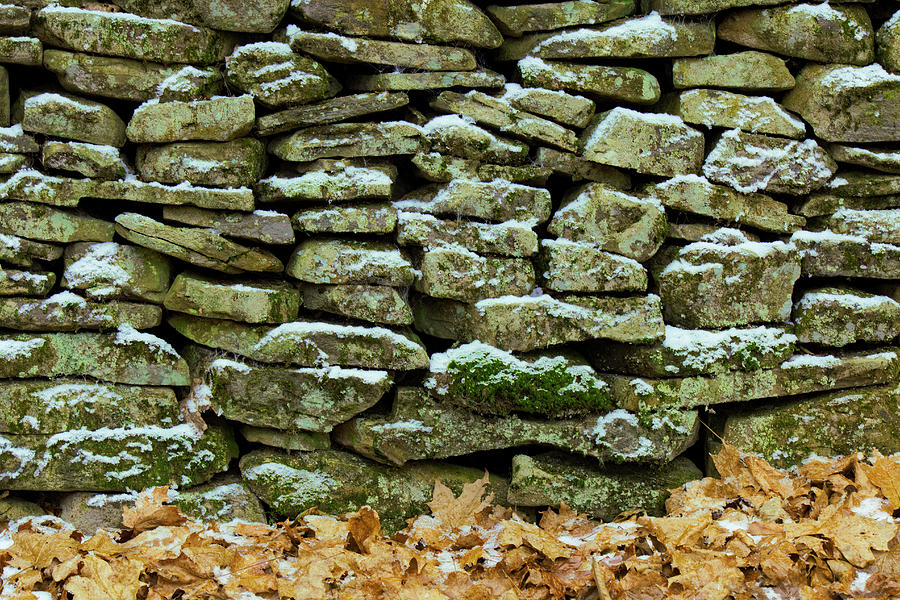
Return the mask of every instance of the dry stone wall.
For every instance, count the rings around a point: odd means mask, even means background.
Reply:
[[[369,503],[392,529],[424,508],[436,478],[456,489],[490,469],[496,501],[523,507],[566,504],[604,519],[633,508],[659,512],[667,490],[698,476],[717,438],[700,431],[703,421],[726,439],[781,466],[863,447],[898,453],[900,292],[900,7],[895,1],[789,4],[768,0],[611,0],[478,6],[465,0],[190,0],[98,2],[14,0],[0,9],[0,488],[15,491],[0,508],[0,520],[44,505],[82,526],[115,525],[119,506],[144,486],[173,484],[177,503],[203,517],[256,519],[291,517],[311,508],[342,513]]]

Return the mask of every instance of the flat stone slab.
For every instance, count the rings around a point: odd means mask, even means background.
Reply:
[[[207,100],[159,102],[146,102],[135,109],[126,128],[126,135],[129,140],[136,143],[164,143],[180,141],[201,140],[224,142],[243,137],[249,133],[255,122],[255,106],[252,95],[244,95],[235,97],[217,96]]]
[[[538,248],[538,239],[532,225],[526,222],[507,221],[493,224],[455,220],[443,220],[429,214],[409,212],[398,212],[396,241],[402,246],[434,247],[439,246],[459,246],[480,253],[522,257],[534,255]]]
[[[712,218],[721,221],[774,233],[792,233],[802,228],[806,223],[805,218],[789,213],[787,205],[761,193],[741,193],[727,186],[713,184],[705,177],[692,174],[678,176],[659,183],[646,185],[639,191],[643,195],[657,199],[661,204],[670,209]]]
[[[149,19],[127,13],[99,11],[59,6],[49,6],[37,12],[33,18],[35,34],[48,45],[81,52],[165,63],[193,63],[203,65],[212,64],[223,60],[232,47],[226,37],[211,29],[197,27],[167,19]]]
[[[666,377],[724,373],[732,370],[747,371],[777,367],[793,354],[797,340],[796,336],[782,328],[771,327],[733,328],[716,331],[682,329],[667,324],[664,339],[660,342],[650,345],[642,345],[608,342],[589,344],[587,354],[593,365],[602,372],[609,372],[661,378]]]
[[[207,481],[217,473],[226,470],[231,459],[238,454],[231,430],[218,426],[211,426],[202,433],[189,423],[167,427],[155,425],[93,429],[82,429],[49,435],[8,434],[0,437],[0,483],[11,489],[51,491],[125,491],[163,485],[189,486]]]
[[[668,227],[664,209],[658,201],[652,198],[641,198],[595,183],[590,183],[574,189],[567,193],[548,226],[548,232],[571,241],[590,243],[604,250],[617,253],[639,261],[645,261],[654,255],[665,239]]]
[[[320,33],[302,30],[294,25],[288,25],[285,38],[295,52],[308,54],[326,62],[347,63],[367,63],[430,71],[463,71],[475,69],[477,65],[474,55],[469,50],[450,46],[440,46],[425,44],[414,44],[344,36],[332,32]]]
[[[778,54],[817,62],[865,65],[873,62],[875,36],[870,19],[864,7],[857,4],[838,5],[805,3],[764,9],[750,8],[728,13],[719,24],[716,33],[719,39],[745,46]]]
[[[283,19],[290,4],[289,0],[263,0],[247,4],[242,2],[235,4],[218,2],[217,0],[199,0],[191,3],[204,24],[217,30],[252,33],[271,33]]]
[[[840,163],[844,163],[893,174],[900,174],[900,152],[888,148],[862,147],[845,144],[830,144],[827,149],[832,158]]]
[[[7,496],[0,500],[0,521],[12,522],[27,517],[33,516],[38,517],[47,514],[46,511],[37,504],[17,497]]]
[[[629,174],[614,167],[599,164],[571,153],[561,152],[551,148],[538,148],[535,158],[535,163],[549,169],[556,173],[568,176],[575,182],[586,180],[604,184],[608,187],[628,191],[631,187],[631,179]]]
[[[63,377],[50,380],[12,380],[0,382],[0,432],[17,434],[51,434],[86,428],[91,430],[108,427],[155,425],[172,426],[178,424],[181,419],[179,406],[174,390],[167,387],[138,386],[98,382],[86,383],[84,379]]]
[[[89,178],[110,179],[125,178],[127,168],[118,149],[112,146],[91,144],[80,142],[68,142],[48,141],[42,146],[41,161],[44,167],[74,172]]]
[[[641,113],[621,106],[596,116],[582,134],[581,143],[584,158],[598,163],[633,169],[641,173],[665,176],[699,172],[703,161],[704,151],[704,137],[702,133],[686,125],[680,117],[658,113]]]
[[[250,212],[215,211],[187,206],[163,206],[163,220],[184,224],[214,229],[228,236],[268,245],[281,245],[294,244],[295,238],[289,215],[284,213],[268,210],[257,210]]]
[[[756,51],[743,51],[729,54],[691,58],[680,58],[673,60],[672,72],[674,89],[702,87],[727,88],[750,92],[775,92],[789,90],[795,86],[795,79],[785,64],[785,60],[768,53]]]
[[[11,234],[0,234],[0,259],[5,263],[25,267],[35,267],[36,261],[53,261],[62,256],[63,248],[59,246],[34,241]]]
[[[149,333],[140,332],[124,324],[116,333],[42,333],[5,335],[0,338],[0,376],[18,378],[70,376],[87,376],[110,382],[138,385],[164,385],[183,386],[191,383],[187,364],[166,341]]]
[[[420,127],[404,121],[386,121],[377,123],[343,123],[302,129],[292,134],[273,140],[269,146],[269,152],[284,160],[302,162],[331,157],[391,156],[418,153],[426,147]]]
[[[798,248],[803,274],[820,277],[862,277],[876,279],[900,279],[900,246],[888,244],[870,242],[863,237],[844,234],[837,234],[829,231],[817,232],[801,231],[793,234],[791,241]]]
[[[894,15],[885,22],[878,31],[876,35],[876,49],[878,62],[894,73],[900,72],[900,19],[896,18],[896,11]]]
[[[900,304],[891,298],[848,288],[821,288],[804,292],[794,307],[792,318],[797,336],[801,342],[839,347],[859,342],[882,344],[889,343],[900,334]]]
[[[49,242],[64,243],[83,241],[111,241],[114,234],[114,227],[112,223],[76,212],[43,205],[24,202],[7,201],[0,204],[0,233]]]
[[[483,477],[483,470],[437,462],[417,462],[401,468],[382,465],[348,452],[330,449],[290,454],[273,450],[257,450],[243,456],[240,462],[242,477],[251,490],[268,506],[271,513],[282,518],[294,518],[315,506],[324,514],[341,514],[358,510],[366,504],[378,512],[383,530],[390,534],[404,527],[408,518],[423,514],[438,479],[458,496],[463,486]],[[506,499],[507,480],[493,476],[486,491],[494,493],[494,501],[503,505]]]
[[[32,135],[25,132],[20,123],[5,127],[0,127],[0,151],[7,153],[20,153],[25,154],[39,152],[40,146]]]
[[[229,351],[254,360],[270,363],[288,363],[300,366],[315,367],[330,365],[396,370],[408,370],[428,367],[428,357],[425,348],[414,334],[408,331],[401,333],[382,327],[349,326],[322,322],[298,321],[283,324],[276,327],[246,325],[227,320],[205,319],[174,313],[168,317],[169,324],[190,340],[208,347]]]
[[[739,8],[749,6],[765,6],[781,4],[781,0],[647,0],[643,5],[644,10],[657,11],[663,15],[701,15],[720,12],[732,8]]]
[[[409,101],[407,94],[400,92],[370,92],[343,96],[327,99],[317,103],[291,108],[259,117],[256,123],[257,135],[268,136],[304,127],[340,122],[366,115],[387,111],[406,106]]]
[[[777,468],[787,468],[804,462],[813,454],[820,457],[835,457],[853,454],[858,448],[875,449],[889,456],[900,451],[897,437],[891,429],[879,426],[886,419],[893,421],[900,413],[900,398],[897,386],[893,383],[889,385],[817,394],[801,399],[739,409],[714,417],[712,426],[728,441],[735,444],[743,451],[759,454]],[[715,453],[718,446],[711,435],[708,450]]]
[[[739,230],[721,229],[700,242],[690,244],[680,249],[674,259],[656,277],[667,323],[686,328],[716,328],[761,323],[785,321],[790,317],[793,287],[801,272],[797,248],[792,244],[779,241],[767,243],[749,241]]]
[[[31,11],[29,7],[6,4],[0,11],[0,30],[5,35],[16,35],[25,33],[28,31],[30,24]]]
[[[532,263],[528,259],[491,257],[480,255],[461,247],[443,247],[426,250],[416,263],[421,275],[415,280],[415,289],[432,297],[444,298],[473,303],[482,299],[510,295],[516,296],[527,295],[535,286],[535,272]]]
[[[587,28],[558,33],[540,42],[532,51],[533,55],[549,59],[621,58],[669,58],[712,54],[716,35],[714,24],[710,21],[698,22],[670,19],[662,19],[657,12],[645,16],[632,18],[596,28]]]
[[[609,383],[615,405],[634,411],[665,407],[680,408],[801,395],[824,391],[890,383],[895,382],[900,370],[900,358],[894,349],[885,348],[869,351],[854,351],[828,355],[796,354],[776,368],[726,372],[717,375],[676,378],[636,378],[631,375],[604,375],[604,379]]]
[[[225,64],[227,81],[240,90],[252,95],[256,101],[269,108],[278,108],[300,104],[305,104],[334,96],[341,90],[341,85],[321,64],[309,57],[295,53],[287,43],[267,41],[238,46],[227,59]]]
[[[591,243],[570,241],[565,239],[542,239],[538,265],[538,271],[542,287],[559,292],[638,292],[647,290],[648,277],[643,265],[632,259],[604,251]]]
[[[518,165],[524,163],[529,153],[528,145],[511,139],[498,136],[474,123],[472,119],[466,119],[456,115],[442,115],[429,120],[422,128],[432,151],[468,159],[482,161],[504,165]]]
[[[508,83],[504,86],[504,92],[501,98],[517,108],[540,115],[567,126],[578,128],[582,128],[587,125],[595,111],[595,104],[593,100],[559,90],[549,89],[543,86],[537,87],[524,87],[518,84]]]
[[[628,16],[633,13],[636,4],[631,0],[615,0],[610,2],[595,2],[581,1],[540,4],[527,4],[515,6],[507,6],[489,5],[485,10],[492,18],[497,26],[504,35],[516,37],[535,31],[549,31],[569,27],[598,24]]]
[[[371,204],[349,204],[333,207],[312,208],[295,212],[292,218],[292,223],[295,230],[306,233],[324,233],[328,234],[345,233],[363,234],[367,233],[378,234],[392,234],[396,228],[397,220],[397,211],[389,203],[375,203]]]
[[[847,208],[842,208],[831,216],[822,218],[818,225],[835,233],[861,237],[870,242],[900,245],[900,209],[872,210],[855,210]]]
[[[502,88],[506,81],[504,76],[496,72],[488,70],[473,70],[471,71],[444,71],[409,73],[384,73],[372,75],[360,75],[349,80],[347,84],[350,89],[366,91],[421,91],[454,88]]]
[[[27,331],[64,331],[117,329],[121,325],[128,324],[139,330],[157,327],[162,322],[162,310],[160,306],[120,301],[94,302],[68,291],[63,291],[44,299],[22,298],[0,298],[0,326],[14,330]]]
[[[24,114],[21,127],[26,131],[44,134],[50,136],[97,144],[121,147],[125,142],[125,125],[121,118],[109,107],[99,102],[55,93],[44,93],[28,97],[24,103]]]
[[[579,460],[559,454],[544,454],[536,456],[518,455],[513,458],[509,495],[509,500],[519,506],[546,506],[555,507],[563,503],[579,512],[588,514],[603,521],[612,521],[621,513],[634,510],[644,511],[651,515],[660,516],[665,515],[665,502],[671,490],[702,477],[702,473],[688,458],[679,457],[668,464],[653,468],[620,465],[599,467],[586,460]]]
[[[468,342],[479,340],[498,348],[511,351],[528,351],[568,342],[602,338],[635,343],[651,343],[662,338],[664,330],[661,306],[658,296],[625,297],[562,296],[558,299],[545,294],[540,296],[506,297],[482,300],[474,304],[465,304],[449,300],[413,298],[412,305],[417,329],[427,334],[442,338]]]
[[[660,97],[660,87],[656,78],[648,72],[641,69],[628,67],[604,66],[555,61],[546,61],[537,57],[529,56],[520,60],[517,65],[524,84],[529,86],[591,94],[602,99],[639,104],[654,104]]]
[[[171,280],[170,263],[166,257],[146,248],[111,242],[96,243],[77,243],[66,246],[64,258],[64,268],[60,282],[61,287],[78,291],[90,300],[106,300],[112,298],[139,300],[158,304],[162,302]]]
[[[813,217],[829,216],[844,208],[855,210],[881,210],[891,208],[900,208],[900,194],[884,196],[845,196],[822,192],[817,192],[809,196],[802,202],[794,208],[794,212],[808,218]]]
[[[358,166],[346,161],[334,161],[333,165],[323,165],[300,174],[279,174],[262,179],[254,186],[259,203],[290,201],[295,202],[327,201],[336,202],[363,199],[391,198],[397,176],[397,168],[390,166]]]
[[[266,250],[246,247],[226,239],[212,230],[186,227],[180,228],[163,224],[136,213],[122,213],[116,217],[116,232],[131,242],[196,265],[227,273],[237,274],[247,271],[262,272],[280,272],[285,268],[280,260]]]
[[[17,37],[0,37],[0,61],[6,63],[17,64],[27,66],[40,66],[42,63],[42,56],[43,46],[40,39],[29,37],[15,36]]]
[[[412,265],[397,246],[389,242],[336,239],[307,239],[298,246],[291,256],[286,271],[287,275],[305,282],[323,284],[344,284],[349,283],[372,284],[395,286],[407,286],[413,283],[414,275]]]
[[[291,283],[275,281],[255,281],[242,279],[238,281],[217,280],[195,274],[184,272],[176,277],[166,295],[164,305],[167,310],[184,313],[200,317],[227,319],[250,323],[283,323],[297,318],[301,301],[300,291]]]
[[[900,91],[900,75],[889,73],[876,63],[863,67],[844,65],[806,65],[798,76],[796,87],[783,98],[783,106],[799,114],[812,126],[816,136],[830,142],[859,143],[895,141],[900,140],[900,108],[892,100]]]
[[[421,388],[399,387],[389,415],[359,416],[339,426],[333,434],[337,442],[373,460],[400,466],[412,460],[447,458],[485,451],[536,445],[550,447],[599,459],[603,462],[667,462],[682,452],[695,441],[699,431],[699,422],[695,411],[673,411],[668,420],[641,425],[635,415],[621,410],[599,416],[591,415],[579,418],[544,420],[511,415],[503,417],[482,416],[449,404],[436,402]]]
[[[413,323],[412,311],[407,301],[397,288],[378,285],[352,284],[326,285],[304,284],[301,288],[304,306],[311,310],[318,310],[368,322],[398,326],[409,325]]]
[[[0,153],[0,174],[11,174],[23,169],[28,168],[32,163],[31,157],[18,154],[4,153]]]
[[[56,273],[47,271],[25,271],[5,268],[0,270],[0,296],[46,296],[56,283]]]
[[[215,352],[195,346],[189,346],[185,354],[190,364],[195,382],[191,395],[207,403],[218,415],[256,427],[271,428],[287,433],[300,431],[329,432],[335,426],[366,410],[378,402],[391,387],[394,379],[387,371],[334,367],[314,368],[299,368],[266,365],[244,360],[219,357]]]
[[[241,434],[247,441],[285,450],[296,451],[310,451],[327,449],[331,448],[331,438],[328,433],[301,431],[292,431],[243,425],[239,428]]]
[[[680,116],[685,122],[710,127],[736,128],[753,133],[768,134],[801,139],[805,137],[806,131],[805,123],[784,109],[768,96],[748,96],[724,90],[692,89],[669,96],[664,100],[663,105],[666,112]]]
[[[439,215],[468,216],[497,222],[534,220],[539,223],[545,221],[550,217],[551,199],[548,189],[527,186],[501,181],[481,182],[457,179],[442,185],[431,185],[409,193],[402,200],[394,202],[394,207],[401,211]]]
[[[207,186],[219,188],[237,188],[251,186],[264,174],[267,163],[264,144],[255,138],[246,137],[227,142],[214,142],[194,141],[148,146],[142,145],[137,148],[135,164],[139,177],[145,181],[176,185],[185,181],[193,185]]]

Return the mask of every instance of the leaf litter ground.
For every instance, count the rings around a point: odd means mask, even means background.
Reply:
[[[779,470],[726,444],[713,459],[721,478],[704,478],[672,491],[665,517],[650,517],[637,512],[622,515],[613,523],[598,523],[565,507],[545,512],[537,524],[526,521],[512,509],[494,506],[484,492],[486,479],[467,485],[458,498],[437,482],[429,514],[412,519],[404,530],[389,538],[381,534],[378,515],[368,507],[337,518],[312,512],[295,520],[271,525],[238,522],[205,524],[191,519],[169,504],[167,488],[148,489],[124,513],[124,530],[84,536],[53,516],[21,519],[0,532],[0,597],[19,600],[130,600],[193,599],[502,600],[571,598],[608,600],[629,599],[776,599],[899,598],[900,589],[900,456],[865,455],[810,460],[792,471]]]

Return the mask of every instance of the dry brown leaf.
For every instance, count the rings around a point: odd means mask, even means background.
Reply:
[[[168,495],[169,488],[165,486],[143,491],[137,498],[134,508],[124,506],[123,513],[123,525],[137,533],[162,526],[180,525],[187,520],[178,507],[164,505],[169,500]]]
[[[900,456],[890,456],[892,457],[879,456],[874,460],[872,465],[861,465],[869,481],[880,489],[881,492],[891,505],[893,509],[900,508]]]
[[[490,508],[490,503],[493,498],[493,492],[484,498],[485,488],[489,481],[489,476],[486,471],[483,478],[464,485],[460,496],[456,499],[450,489],[438,480],[435,481],[433,499],[428,505],[433,515],[445,526],[451,528],[458,528],[465,525],[474,524],[476,515],[486,508]]]
[[[373,536],[378,536],[381,531],[381,527],[379,518],[376,512],[368,506],[364,506],[356,513],[352,514],[348,520],[348,525],[350,537],[356,547],[363,553],[367,553],[370,551]]]
[[[23,568],[27,567],[41,569],[48,567],[55,561],[63,562],[77,555],[79,543],[72,537],[71,532],[61,531],[50,533],[41,533],[33,531],[18,531],[12,534],[13,545],[7,551],[11,556],[10,565],[17,568]]]
[[[144,568],[142,563],[125,558],[117,559],[110,562],[89,554],[83,557],[83,565],[80,570],[80,575],[74,576],[69,579],[65,587],[66,591],[72,594],[74,600],[134,600],[137,596],[139,589],[144,585],[139,578]]]

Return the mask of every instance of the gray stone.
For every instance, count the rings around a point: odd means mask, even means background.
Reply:
[[[304,284],[302,288],[304,306],[311,310],[318,310],[368,322],[390,325],[410,325],[413,321],[412,311],[403,294],[395,288],[386,286],[355,284],[333,285],[320,285]]]
[[[337,206],[311,208],[299,211],[294,214],[291,221],[295,230],[307,233],[352,233],[357,234],[376,233],[393,233],[397,224],[397,211],[389,203],[371,203],[367,204],[349,204]]]
[[[698,413],[691,411],[670,411],[667,419],[641,425],[635,415],[622,411],[601,415],[592,414],[579,418],[530,418],[517,415],[499,416],[480,415],[446,402],[437,402],[420,388],[399,387],[390,414],[359,416],[339,426],[334,433],[335,441],[371,459],[389,464],[402,465],[412,460],[444,458],[484,451],[535,445],[555,448],[611,462],[669,462],[695,442],[699,429]]]
[[[457,179],[446,184],[429,186],[407,194],[402,200],[394,202],[394,206],[401,211],[416,212],[438,215],[468,216],[493,221],[502,222],[511,220],[524,221],[534,219],[541,223],[550,217],[551,199],[548,190],[501,181],[481,182]]]
[[[386,156],[395,155],[414,154],[423,150],[425,145],[424,137],[419,127],[404,121],[386,121],[375,123],[345,123],[306,128],[289,135],[273,140],[269,146],[269,152],[286,161],[306,162],[322,158],[337,157]]]
[[[515,183],[537,186],[545,185],[548,177],[552,173],[551,169],[534,165],[500,165],[485,163],[478,160],[445,155],[435,152],[417,154],[412,158],[412,162],[421,177],[429,181],[445,183],[455,179],[472,179],[485,182],[501,179]]]
[[[212,98],[225,87],[225,78],[217,68],[198,69],[191,64],[180,69],[163,80],[156,89],[156,97],[161,102],[171,102],[176,101],[187,102]]]
[[[541,4],[528,4],[513,6],[505,6],[489,5],[486,10],[503,34],[515,37],[534,31],[548,31],[582,25],[593,25],[610,21],[631,15],[635,9],[635,2],[631,0],[617,0],[598,2],[579,0],[575,1]]]
[[[52,272],[30,272],[5,268],[0,270],[0,296],[46,296],[56,283],[56,274]]]
[[[401,211],[398,215],[397,234],[397,242],[403,246],[409,245],[422,247],[457,246],[479,253],[526,257],[535,254],[538,248],[538,238],[531,225],[525,222],[518,223],[513,221],[493,224],[456,220],[440,220],[432,215]]]
[[[564,239],[542,239],[541,250],[538,260],[538,270],[542,287],[559,292],[638,292],[646,290],[648,281],[646,270],[635,260],[622,256],[603,251],[594,244],[583,242],[575,242]]]
[[[885,22],[876,34],[876,46],[878,62],[891,72],[900,73],[900,18],[896,12],[893,16]]]
[[[89,178],[110,179],[119,179],[125,177],[127,168],[121,156],[119,149],[112,146],[106,146],[90,144],[79,142],[63,142],[49,141],[44,143],[42,150],[41,160],[44,167],[75,172]]]
[[[158,19],[171,19],[194,25],[202,25],[201,19],[194,6],[193,0],[115,0],[114,4],[125,11],[143,17]],[[45,0],[39,0],[42,4]]]
[[[795,324],[795,333],[801,342],[839,347],[859,342],[874,343],[889,343],[900,334],[900,304],[887,296],[880,296],[848,288],[822,288],[806,291],[795,305],[792,318]]]
[[[291,108],[259,117],[256,124],[256,132],[262,136],[268,136],[300,128],[344,121],[370,114],[388,111],[405,106],[410,100],[404,92],[374,92],[336,97],[313,104]]]
[[[164,206],[163,211],[164,220],[216,230],[227,236],[269,245],[280,245],[293,244],[295,239],[289,215],[275,211],[257,210],[251,213],[216,211],[186,206]]]
[[[28,517],[37,517],[45,515],[46,511],[37,504],[20,498],[7,496],[0,500],[0,522],[11,522]]]
[[[111,241],[114,234],[114,224],[76,212],[51,207],[45,205],[22,202],[7,202],[0,203],[0,233],[15,235],[49,242],[68,243],[80,241]]]
[[[900,279],[900,246],[889,244],[868,242],[864,237],[845,234],[837,234],[829,231],[819,232],[800,231],[792,235],[791,242],[796,245],[799,252],[803,274],[818,277],[862,277],[876,279]]]
[[[109,242],[99,243],[76,243],[66,247],[64,262],[65,267],[60,281],[61,287],[79,291],[91,300],[107,300],[111,298],[121,298],[161,303],[169,286],[171,278],[169,261],[166,257],[146,248]]]
[[[30,25],[31,11],[28,7],[11,4],[0,5],[0,34],[5,35],[20,35],[26,33],[29,29]]]
[[[571,153],[562,152],[549,148],[538,148],[535,158],[536,164],[549,168],[554,172],[568,176],[575,182],[584,180],[598,182],[615,189],[627,190],[631,188],[631,179],[628,174],[613,167],[596,163]]]
[[[274,108],[307,103],[331,97],[337,94],[341,88],[340,83],[326,71],[321,64],[310,58],[293,52],[288,44],[275,42],[259,42],[239,46],[226,60],[226,77],[229,83],[249,94],[266,107]]]
[[[302,431],[287,431],[278,429],[258,427],[243,424],[240,429],[241,434],[247,441],[281,449],[293,451],[309,451],[327,449],[331,448],[331,440],[330,435],[326,433]]]
[[[43,46],[40,39],[29,37],[18,37],[0,37],[0,62],[5,63],[17,64],[27,66],[40,66],[42,62],[42,56]]]
[[[291,0],[259,0],[249,3],[238,0],[195,0],[192,5],[204,23],[208,26],[217,30],[252,33],[268,33],[275,29],[287,12]]]
[[[789,90],[795,86],[795,79],[785,64],[784,60],[773,55],[756,51],[746,51],[729,54],[691,58],[674,59],[672,68],[673,86],[677,89],[704,87],[732,88],[744,91],[763,92],[775,92]]]
[[[20,298],[0,298],[0,326],[14,330],[27,331],[56,331],[101,330],[115,329],[125,324],[131,325],[137,330],[157,327],[162,321],[162,311],[159,306],[119,301],[112,301],[101,303],[87,301],[82,297],[68,291],[64,291],[44,299]]]
[[[900,175],[862,171],[842,171],[827,183],[826,188],[829,192],[839,196],[873,196],[896,195],[900,194]]]
[[[264,173],[267,162],[263,143],[254,138],[246,137],[227,142],[179,142],[155,146],[139,146],[136,155],[136,166],[139,176],[145,181],[176,185],[185,181],[191,184],[223,188],[231,188],[249,186],[256,182]]]
[[[763,9],[753,8],[735,11],[727,14],[719,24],[716,31],[718,38],[752,48],[817,62],[867,65],[873,61],[875,37],[871,21],[864,7],[858,5],[798,4]]]
[[[24,132],[20,124],[16,124],[9,127],[4,127],[0,128],[0,151],[7,153],[21,153],[23,154],[36,153],[40,151],[40,146],[31,135]]]
[[[329,284],[345,284],[350,283],[407,286],[412,284],[414,276],[411,264],[396,245],[387,242],[335,239],[308,239],[300,243],[291,256],[286,269],[287,275],[308,283]]]
[[[33,24],[34,32],[43,42],[56,47],[82,52],[166,63],[190,63],[204,65],[216,63],[225,58],[232,46],[226,37],[210,29],[196,27],[168,19],[149,19],[126,13],[87,10],[57,6],[49,6],[35,13]]]
[[[544,454],[536,456],[518,455],[513,458],[508,500],[518,506],[545,506],[556,507],[562,503],[579,512],[588,514],[602,521],[613,521],[620,513],[637,510],[656,516],[665,515],[665,502],[671,490],[702,477],[702,473],[689,459],[681,457],[659,467],[609,466],[600,467],[585,460],[578,460],[561,454]]]
[[[469,159],[502,164],[520,164],[524,162],[529,152],[528,146],[519,142],[498,136],[456,115],[446,115],[432,118],[422,128],[433,151]]]
[[[824,149],[813,139],[800,141],[743,132],[736,128],[722,134],[703,164],[703,174],[712,181],[729,185],[738,191],[746,193],[764,191],[802,196],[820,188],[829,180],[838,167]]]
[[[502,98],[516,108],[543,116],[567,126],[581,128],[587,125],[595,110],[595,103],[590,99],[561,91],[548,89],[544,87],[525,87],[512,83],[507,83],[504,87]]]
[[[192,140],[229,141],[247,135],[255,123],[255,106],[250,95],[234,97],[218,96],[208,100],[160,102],[144,103],[135,110],[126,128],[126,135],[130,141],[138,143],[161,143]]]
[[[900,174],[900,152],[888,148],[866,147],[853,146],[844,144],[830,144],[827,149],[832,158],[838,162],[860,166],[875,170],[893,174]]]
[[[358,166],[349,160],[337,160],[315,168],[316,162],[308,170],[300,174],[281,173],[260,180],[254,187],[258,200],[263,203],[288,201],[305,202],[322,200],[332,202],[362,199],[388,198],[392,196],[397,175],[397,168],[389,165]],[[321,164],[327,161],[316,161]]]
[[[440,247],[427,249],[416,263],[421,275],[415,280],[415,289],[432,297],[445,298],[472,303],[482,299],[504,296],[519,296],[526,295],[533,289],[535,282],[535,272],[532,264],[528,259],[489,257],[480,255],[461,247]]]
[[[664,210],[657,200],[640,198],[597,184],[591,183],[577,188],[568,193],[548,226],[548,231],[557,236],[573,241],[593,244],[602,249],[642,261],[646,260],[655,254],[665,239],[667,231],[667,223]]]
[[[256,427],[277,429],[285,433],[314,432],[329,432],[336,425],[349,419],[376,404],[391,387],[393,380],[387,371],[333,367],[315,368],[298,368],[266,365],[220,357],[212,351],[191,346],[186,351],[195,381],[192,395],[207,403],[212,410],[226,418]]]
[[[518,67],[524,85],[546,88],[553,90],[564,90],[590,94],[605,100],[641,104],[654,104],[660,97],[660,87],[656,78],[648,72],[638,68],[611,66],[604,66],[555,61],[549,62],[537,57],[528,56],[518,61]]]
[[[722,90],[693,89],[666,97],[662,105],[665,112],[680,116],[685,122],[704,125],[709,127],[737,128],[749,132],[775,135],[793,138],[804,138],[806,131],[805,123],[785,110],[771,98],[766,96],[747,96]]]
[[[408,370],[423,368],[428,365],[428,354],[418,338],[411,332],[397,332],[386,328],[340,325],[322,322],[298,321],[283,324],[276,327],[246,325],[224,320],[204,319],[174,313],[168,317],[169,324],[187,338],[199,344],[232,352],[260,362],[278,363],[285,362],[300,366],[314,367],[333,365],[379,369]]]
[[[406,73],[383,73],[372,75],[363,75],[357,76],[348,81],[348,87],[355,90],[370,91],[403,91],[444,89],[456,87],[465,88],[502,88],[506,81],[504,75],[488,70],[474,70],[472,71],[453,71]]]
[[[738,8],[748,6],[764,6],[780,4],[782,0],[641,0],[641,7],[646,11],[657,11],[663,15],[702,15],[724,11],[731,8]]]
[[[28,168],[32,162],[31,157],[18,154],[4,153],[0,152],[0,174],[11,174],[23,169]]]
[[[167,310],[184,313],[201,317],[227,319],[250,323],[282,323],[296,319],[301,302],[299,290],[294,286],[286,282],[249,281],[245,279],[235,282],[216,280],[190,273],[181,273],[174,280],[166,295],[164,305]]]
[[[96,144],[120,147],[125,144],[125,124],[112,109],[105,105],[95,101],[52,93],[45,93],[29,97],[24,104],[24,116],[21,127],[27,131],[58,137]]]

